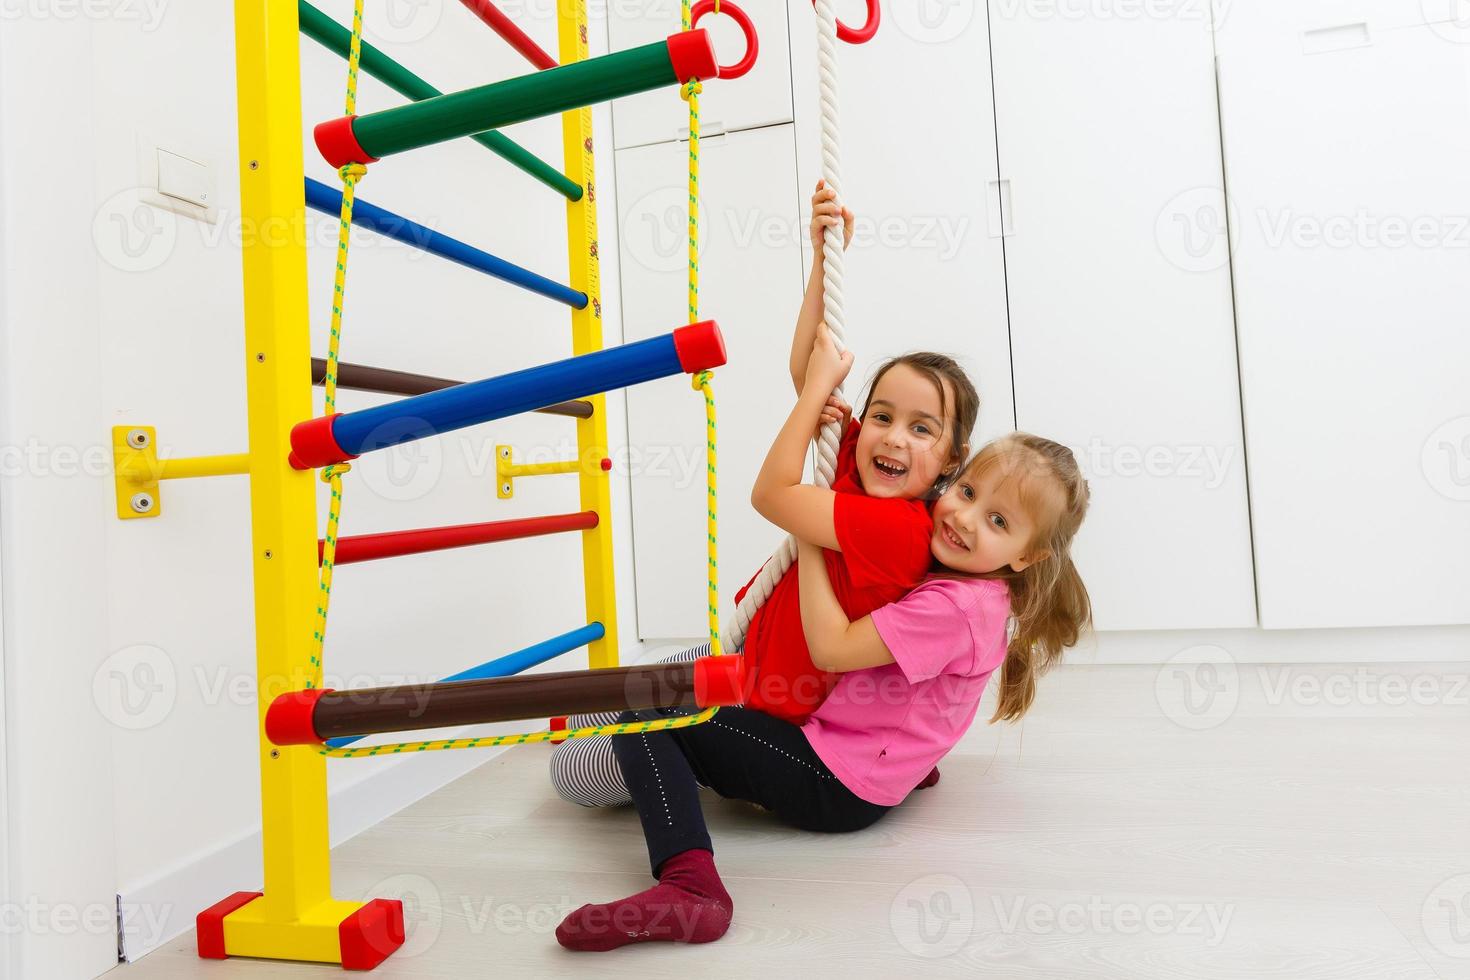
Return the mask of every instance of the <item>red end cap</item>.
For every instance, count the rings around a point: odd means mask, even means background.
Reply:
[[[667,48],[673,70],[678,81],[683,84],[693,78],[712,79],[718,76],[718,66],[714,49],[706,30],[696,29],[672,35],[667,40]]]
[[[600,468],[605,472],[610,472],[612,468],[612,462],[610,458],[604,457],[600,462]]]
[[[739,655],[701,657],[695,661],[695,693],[697,705],[702,708],[743,704],[744,696],[745,668],[744,656]]]
[[[313,718],[316,705],[323,694],[329,693],[331,689],[320,688],[291,692],[278,696],[268,708],[265,720],[266,737],[273,743],[280,746],[317,744],[323,741],[314,728]]]
[[[253,892],[241,891],[234,894],[197,914],[196,921],[197,951],[200,958],[223,959],[227,958],[225,947],[223,923],[227,916],[258,898],[262,897],[262,892]]]
[[[682,370],[690,374],[724,365],[728,359],[722,335],[715,320],[707,320],[681,327],[672,332],[677,354]]]
[[[334,423],[341,413],[314,418],[293,426],[290,437],[292,450],[287,459],[292,468],[299,470],[309,469],[358,458],[339,447],[332,432]]]
[[[339,168],[349,163],[367,164],[377,162],[377,158],[370,156],[357,141],[353,128],[356,115],[341,117],[318,124],[314,129],[314,140],[323,158],[334,168]]]
[[[401,899],[379,899],[370,900],[339,924],[339,945],[342,968],[352,970],[372,970],[403,945],[405,938],[403,911]]]

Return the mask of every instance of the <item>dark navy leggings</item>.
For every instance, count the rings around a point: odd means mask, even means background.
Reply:
[[[612,740],[614,753],[642,822],[654,876],[666,859],[689,849],[713,849],[700,805],[697,784],[708,786],[724,798],[751,801],[772,812],[779,820],[801,829],[820,832],[851,832],[871,826],[891,809],[856,797],[820,760],[797,725],[755,710],[735,707],[721,709],[710,721],[686,728],[616,736]],[[622,713],[617,721],[625,722],[691,714],[687,709],[647,709]]]

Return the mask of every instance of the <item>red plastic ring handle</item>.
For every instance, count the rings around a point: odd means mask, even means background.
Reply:
[[[745,12],[728,0],[720,0],[718,7],[720,13],[729,15],[742,29],[746,42],[746,51],[744,57],[734,65],[718,67],[717,77],[723,79],[731,79],[743,76],[754,66],[758,53],[758,39],[753,23]],[[691,8],[691,30],[704,15],[716,11],[716,0],[700,0]]]
[[[855,30],[837,21],[837,35],[839,39],[847,43],[855,45],[865,43],[874,37],[878,29],[880,21],[880,13],[879,0],[866,0],[867,17],[863,26]],[[812,0],[814,7],[817,0]]]

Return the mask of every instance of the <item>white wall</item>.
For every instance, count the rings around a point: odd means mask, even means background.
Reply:
[[[1093,486],[1094,510],[1076,545],[1101,632],[1076,660],[1157,663],[1201,643],[1224,644],[1247,660],[1457,659],[1467,647],[1460,538],[1430,531],[1462,524],[1442,495],[1427,506],[1420,452],[1434,422],[1452,421],[1433,451],[1449,450],[1465,428],[1447,375],[1463,358],[1426,366],[1424,346],[1399,345],[1392,359],[1372,355],[1383,329],[1356,300],[1336,317],[1365,339],[1357,388],[1377,393],[1354,404],[1358,422],[1340,425],[1332,378],[1316,351],[1330,344],[1336,355],[1354,341],[1337,327],[1328,341],[1286,302],[1260,324],[1258,381],[1245,410],[1273,404],[1292,420],[1259,419],[1251,448],[1277,442],[1283,462],[1268,474],[1249,473],[1243,433],[1214,58],[1215,25],[1226,54],[1263,21],[1284,21],[1275,42],[1297,46],[1297,30],[1367,20],[1374,39],[1423,20],[1432,8],[1374,0],[1209,5],[1181,0],[1142,8],[1007,3],[890,5],[874,42],[838,46],[843,168],[847,203],[883,232],[849,251],[845,294],[850,340],[862,364],[904,348],[929,347],[963,354],[983,395],[981,439],[1021,426],[1074,446]],[[1359,536],[1340,532],[1355,514],[1375,513],[1351,454],[1334,442],[1389,434],[1392,478],[1415,495],[1414,574],[1387,584],[1420,608],[1434,602],[1439,615],[1383,619],[1387,606],[1341,589],[1344,572],[1360,591],[1386,587],[1351,558]],[[775,290],[765,269],[781,245],[770,242],[733,261],[719,253],[721,212],[732,182],[760,208],[787,192],[785,172],[747,165],[735,178],[701,180],[714,234],[701,275],[728,302],[710,313],[734,321],[766,311]],[[703,546],[667,527],[670,513],[684,526],[698,515],[703,489],[634,482],[636,529],[639,581],[666,595],[678,568],[694,567]],[[820,164],[813,16],[805,0],[787,0],[797,175],[795,213],[778,216],[800,229]],[[1335,616],[1277,617],[1268,627],[1324,627],[1266,636],[1258,630],[1251,516],[1261,553],[1307,570]],[[1433,254],[1433,289],[1402,297],[1393,276],[1339,273],[1353,290],[1299,289],[1301,275],[1281,279],[1289,300],[1310,311],[1368,290],[1388,309],[1456,309],[1464,294],[1440,266],[1459,260],[1443,249]],[[1256,79],[1249,104],[1234,110],[1226,87],[1225,148],[1274,180],[1286,169],[1273,142],[1258,140],[1275,81],[1243,48],[1228,69]],[[1427,118],[1449,105],[1458,119],[1465,89],[1445,83],[1413,98],[1413,117],[1391,107],[1410,95],[1388,75],[1358,73],[1353,83],[1375,95],[1334,103],[1350,121],[1363,105],[1376,105],[1424,135],[1438,132]],[[758,462],[790,397],[782,386],[766,384],[759,410],[721,414],[722,473]],[[619,181],[626,187],[660,186],[677,205],[677,143],[619,151]],[[1350,163],[1383,187],[1415,157],[1398,142],[1402,162],[1387,169],[1346,148],[1299,163],[1309,186]],[[768,536],[769,527],[748,514],[741,483],[722,479],[722,537],[738,548]],[[763,120],[769,80],[745,91],[738,80],[709,86],[727,103],[708,117]],[[697,450],[697,424],[669,422],[669,401],[634,401],[634,431],[683,431],[671,441]],[[1278,113],[1280,129],[1304,140],[1327,113],[1292,104]],[[1280,320],[1304,329],[1300,361],[1274,364]],[[674,616],[695,636],[695,582],[687,581],[677,610],[660,609],[660,631]],[[1330,491],[1297,493],[1304,449],[1331,462],[1314,470]],[[649,248],[630,212],[622,240],[630,271]],[[1325,628],[1389,622],[1451,624],[1399,633]],[[1457,155],[1425,154],[1412,167],[1464,174]],[[1438,316],[1439,335],[1419,329],[1430,350],[1458,350],[1442,331],[1464,317]],[[939,251],[923,233],[934,224],[957,235],[958,251]],[[999,221],[998,177],[1014,183],[1008,222]],[[729,594],[754,569],[722,562]],[[1333,536],[1335,550],[1303,546],[1302,532]],[[1468,47],[1442,43],[1438,61],[1463,60]],[[1463,24],[1439,23],[1440,37],[1464,41]],[[669,308],[678,294],[671,273],[658,294]],[[1412,415],[1387,407],[1407,401],[1435,408]],[[1441,133],[1422,137],[1435,147],[1465,142]],[[1267,481],[1274,491],[1268,500],[1247,497]],[[860,17],[860,4],[844,3],[839,17]],[[1390,540],[1401,532],[1386,521],[1376,535]],[[652,109],[632,122],[643,139]],[[1344,140],[1372,141],[1346,125]],[[782,362],[785,343],[761,355]]]
[[[1232,10],[1220,33],[1220,73],[1240,349],[1262,622],[1268,628],[1453,624],[1470,621],[1470,514],[1466,464],[1470,457],[1470,398],[1464,366],[1470,355],[1470,296],[1465,287],[1470,159],[1470,33],[1463,22],[1414,23],[1437,8],[1388,0],[1328,5],[1310,0],[1293,0]]]
[[[1075,547],[1076,564],[1089,587],[1096,627],[1105,631],[1253,626],[1256,613],[1230,270],[1226,260],[1206,269],[1189,260],[1166,216],[1183,202],[1219,201],[1222,175],[1211,23],[1207,6],[1190,0],[1151,4],[1147,17],[1058,17],[1052,8],[998,3],[991,7],[999,155],[1010,213],[1004,258],[1018,427],[1072,446],[1089,482],[1092,508]]]
[[[984,3],[949,5],[944,11],[946,28],[940,41],[923,24],[936,7],[899,10],[887,3],[879,33],[864,45],[837,44],[843,191],[860,222],[845,261],[844,299],[849,343],[857,358],[847,386],[854,400],[879,363],[912,349],[954,354],[974,382],[982,400],[974,446],[1015,427],[1001,222],[998,208],[996,143],[991,90],[990,39]],[[809,197],[822,171],[815,19],[809,1],[788,0],[798,179],[797,222],[804,228],[810,217]],[[852,2],[838,4],[839,19],[858,27],[864,7]],[[809,241],[802,235],[804,254],[811,260]]]
[[[8,479],[1,485],[8,738],[32,750],[11,756],[11,894],[41,894],[42,879],[62,898],[139,906],[127,949],[133,957],[191,925],[196,911],[234,890],[259,886],[258,787],[247,478],[166,482],[160,519],[117,521],[110,474],[83,480]],[[0,168],[4,173],[4,443],[106,447],[112,424],[156,424],[165,456],[242,452],[246,447],[232,5],[169,5],[156,23],[127,19],[10,25],[0,35]],[[337,574],[327,655],[329,681],[341,686],[438,677],[583,624],[580,543],[576,534],[342,568]],[[449,377],[477,378],[569,355],[571,330],[565,308],[479,274],[355,232],[347,291],[343,359]],[[572,421],[532,415],[492,425],[409,452],[363,460],[346,480],[343,534],[577,510],[575,478],[523,480],[513,502],[494,499],[492,445],[509,441],[522,458],[574,453]],[[563,199],[468,140],[376,164],[361,185],[360,195],[562,282],[568,277]],[[367,38],[447,92],[532,69],[458,4],[427,4],[390,23],[368,17]],[[335,763],[331,771],[334,840],[360,829],[490,756],[466,751],[429,759]],[[209,225],[139,204],[140,148],[154,143],[214,165],[218,224]],[[336,182],[309,142],[312,124],[341,113],[346,62],[302,38],[304,124],[309,176]],[[111,928],[82,944],[26,935],[21,976],[93,976],[115,960]],[[325,354],[336,220],[309,214],[312,350]],[[624,619],[633,623],[626,482],[614,481],[614,521]],[[560,168],[560,120],[518,126],[509,135]],[[621,342],[616,255],[604,255],[605,343]],[[599,146],[602,234],[616,235],[610,140]],[[557,51],[553,7],[535,8],[520,22],[548,51]],[[402,98],[363,74],[359,112],[401,104]],[[609,397],[608,430],[615,447],[625,432],[622,397]],[[34,746],[85,744],[63,768]],[[338,407],[348,411],[383,399],[344,391]],[[586,664],[580,652],[545,670]],[[597,110],[598,138],[609,130],[606,109]]]
[[[0,478],[0,562],[3,593],[7,827],[7,920],[20,926],[9,934],[0,973],[18,978],[90,976],[115,964],[113,839],[108,826],[113,793],[108,727],[92,706],[93,682],[107,643],[103,606],[107,588],[102,564],[109,479],[78,474],[78,452],[106,442],[96,327],[99,303],[92,241],[92,110],[87,71],[94,50],[89,25],[72,19],[34,17],[6,22],[0,32],[0,365],[0,444],[5,453]]]

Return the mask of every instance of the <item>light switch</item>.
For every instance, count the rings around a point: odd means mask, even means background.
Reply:
[[[213,177],[209,166],[158,147],[157,152],[157,189],[160,194],[203,207],[211,207]]]

